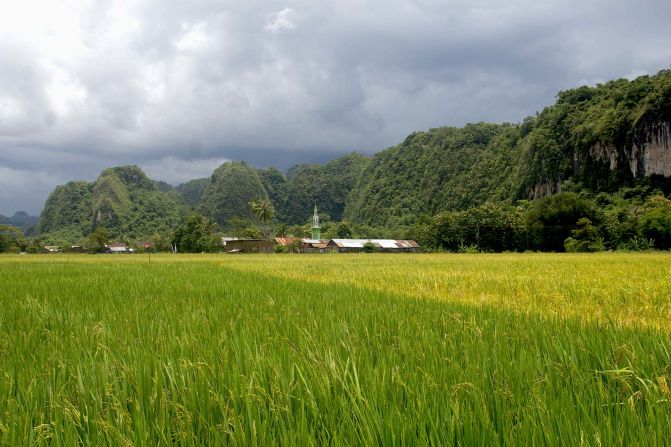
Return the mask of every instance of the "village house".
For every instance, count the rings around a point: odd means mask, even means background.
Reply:
[[[285,251],[304,253],[325,253],[330,252],[349,253],[362,252],[371,245],[374,252],[391,253],[413,253],[420,252],[421,248],[417,242],[412,240],[368,239],[322,239],[317,207],[315,206],[313,215],[311,233],[311,238],[287,237],[277,237],[273,240],[251,239],[225,236],[221,238],[221,243],[227,253],[272,253],[276,246],[285,247]]]
[[[108,253],[116,254],[123,253],[131,253],[134,251],[133,249],[128,247],[125,243],[110,243],[105,246],[107,250]]]
[[[273,253],[274,249],[274,245],[272,240],[252,239],[246,239],[230,238],[221,244],[223,244],[227,253]]]
[[[322,239],[315,239],[291,237],[278,237],[274,239],[276,245],[286,247],[290,250],[295,247],[296,251],[303,253],[323,253],[328,251],[328,240]]]
[[[352,252],[360,252],[364,251],[366,244],[373,244],[375,252],[392,253],[414,253],[422,251],[420,245],[414,240],[367,239],[339,239],[325,240],[321,238],[318,212],[316,205],[313,214],[312,238],[281,237],[275,238],[276,245],[287,247],[297,247],[298,251],[305,253],[314,253],[337,252],[343,253]]]
[[[328,243],[328,247],[334,251],[342,253],[360,252],[364,251],[366,244],[371,244],[375,247],[373,251],[387,253],[413,253],[420,252],[421,248],[417,242],[413,240],[368,239],[333,239]]]

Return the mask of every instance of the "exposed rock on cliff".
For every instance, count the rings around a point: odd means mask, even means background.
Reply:
[[[653,76],[643,76],[632,81],[622,79],[591,87],[583,87],[559,93],[557,103],[547,108],[535,119],[533,127],[525,141],[528,146],[527,163],[522,166],[522,172],[520,196],[535,199],[558,191],[557,185],[568,179],[593,191],[614,191],[621,187],[638,181],[651,182],[664,187],[671,186],[671,70],[664,70]]]
[[[637,177],[645,176],[660,175],[666,177],[671,177],[671,121],[665,121],[645,124],[636,129],[633,143],[627,154],[632,174]]]

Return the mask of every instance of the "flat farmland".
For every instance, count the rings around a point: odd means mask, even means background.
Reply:
[[[0,256],[0,445],[578,445],[669,445],[671,436],[671,253],[601,254],[400,255],[151,255],[88,255]]]

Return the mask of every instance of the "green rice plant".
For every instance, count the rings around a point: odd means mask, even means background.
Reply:
[[[288,254],[244,256],[152,256],[151,264],[142,256],[0,256],[0,445],[611,445],[668,445],[671,420],[671,332],[662,319],[669,308],[668,279],[671,258],[662,254],[499,255],[455,255],[403,256],[387,255],[305,256]]]

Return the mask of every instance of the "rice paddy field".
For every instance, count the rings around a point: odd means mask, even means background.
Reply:
[[[600,254],[400,255],[151,255],[95,255],[0,256],[0,445],[552,445],[671,445],[671,253]]]

